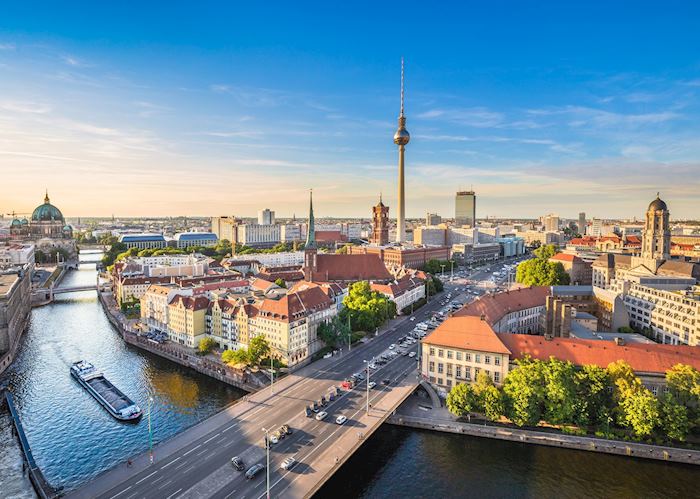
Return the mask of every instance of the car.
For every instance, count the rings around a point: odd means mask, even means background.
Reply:
[[[391,381],[390,379],[386,378],[382,380],[382,384],[385,385],[390,385]]]
[[[408,354],[410,358],[414,358],[416,356],[416,352],[412,352],[414,351],[411,352]]]
[[[389,347],[390,350],[392,350],[396,348],[396,345],[395,344],[391,344]]]
[[[324,411],[322,411],[317,414],[316,414],[315,418],[317,421],[321,421],[327,417],[328,413]]]
[[[416,319],[416,318],[417,317],[413,316],[408,320],[413,321],[417,320]]]
[[[327,401],[325,397],[326,396],[322,396],[320,400],[320,405],[324,407],[327,405]]]
[[[307,406],[305,409],[304,414],[306,417],[310,417],[312,416],[312,412],[311,408]]]
[[[245,468],[244,462],[243,461],[240,457],[236,456],[231,459],[231,463],[234,468],[239,471],[243,471]]]
[[[401,353],[401,355],[406,356],[408,355],[408,351],[406,350],[402,350]]]
[[[373,370],[377,369],[377,365],[374,363],[370,363],[368,367],[372,370]]]
[[[295,464],[296,460],[292,457],[288,457],[281,463],[280,468],[284,470],[289,470]]]
[[[319,406],[317,402],[314,402],[312,408],[311,406],[311,410],[315,413],[318,413],[320,409],[319,410]]]
[[[276,444],[279,442],[280,436],[275,432],[269,436],[269,439],[270,443],[275,444]]]
[[[283,437],[292,433],[290,428],[287,424],[283,425],[278,429],[278,431],[282,437]]]
[[[377,383],[372,381],[368,383],[368,387],[369,389],[373,389],[376,385],[376,384]]]
[[[336,398],[335,392],[333,390],[331,393],[330,391],[328,398],[331,402],[335,400]]]
[[[251,467],[246,471],[245,476],[248,479],[253,479],[257,475],[263,470],[265,469],[265,466],[259,463],[257,464],[256,464]]]
[[[345,424],[344,423],[347,421],[347,417],[343,415],[340,415],[336,418],[335,423],[339,425]]]

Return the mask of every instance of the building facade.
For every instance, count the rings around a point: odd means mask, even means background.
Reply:
[[[377,245],[385,245],[389,243],[389,222],[388,220],[389,208],[384,205],[380,196],[379,203],[373,207],[372,236],[371,234],[370,242]]]
[[[476,199],[474,191],[457,191],[455,198],[455,224],[457,227],[467,225],[471,227],[476,227]]]

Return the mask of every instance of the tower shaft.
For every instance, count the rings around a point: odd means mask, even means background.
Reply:
[[[405,202],[404,159],[405,147],[402,143],[399,147],[398,180],[398,206],[397,221],[396,242],[400,243],[405,241]]]

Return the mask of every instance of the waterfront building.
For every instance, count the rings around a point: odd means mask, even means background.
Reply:
[[[209,232],[187,232],[175,234],[175,242],[177,248],[184,249],[191,247],[212,247],[216,246],[218,242],[218,238],[216,234]]]
[[[266,208],[258,212],[258,225],[275,225],[275,212],[270,210]]]
[[[410,135],[406,128],[406,119],[404,113],[404,66],[402,57],[401,66],[401,99],[400,114],[398,120],[398,128],[394,136],[394,142],[399,148],[398,197],[397,223],[396,236],[396,242],[400,244],[406,240],[405,227],[405,199],[404,176],[404,162],[405,146],[410,142]]]
[[[527,357],[545,361],[553,357],[560,360],[572,362],[575,366],[594,365],[604,368],[615,361],[622,360],[629,364],[645,386],[658,396],[665,390],[665,373],[679,362],[700,369],[700,351],[693,347],[685,346],[617,342],[571,338],[553,338],[549,336],[537,336],[522,334],[498,333],[484,320],[475,316],[450,317],[421,341],[421,376],[442,391],[448,391],[456,384],[474,382],[479,372],[486,372],[496,384],[502,384],[509,371],[517,368],[517,360]]]
[[[15,270],[8,270],[0,273],[0,374],[8,367],[14,358],[22,334],[26,326],[31,308],[31,276],[32,266],[29,262]]]
[[[171,340],[192,348],[196,348],[206,332],[206,313],[209,306],[209,299],[204,296],[191,296],[175,295],[172,299],[168,306],[168,334]]]
[[[427,212],[426,217],[426,225],[429,226],[433,226],[438,225],[442,223],[442,218],[440,215],[433,213]]]
[[[157,249],[167,247],[167,242],[162,234],[153,234],[145,233],[143,234],[124,234],[119,237],[119,242],[123,244],[128,248],[149,249]]]
[[[388,218],[389,208],[383,204],[382,199],[380,194],[379,203],[373,207],[373,211],[372,234],[370,238],[370,243],[382,246],[388,244],[389,240],[389,225]]]
[[[211,232],[217,235],[219,240],[226,240],[232,243],[237,241],[237,228],[238,222],[234,216],[222,216],[218,217],[212,217],[211,222]]]
[[[43,204],[36,207],[33,211],[30,219],[22,218],[23,219],[16,218],[12,220],[10,227],[10,234],[12,239],[39,239],[43,238],[56,239],[72,239],[73,235],[73,228],[67,224],[61,212],[57,207],[50,203],[48,192],[46,192]]]
[[[140,299],[140,308],[141,322],[151,330],[163,332],[168,332],[168,314],[169,306],[175,295],[192,296],[192,288],[186,288],[184,289],[175,284],[151,284]]]
[[[459,227],[463,226],[476,227],[476,206],[475,191],[457,191],[455,198],[455,225]]]

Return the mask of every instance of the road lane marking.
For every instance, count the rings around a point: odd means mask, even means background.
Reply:
[[[200,447],[201,447],[202,444],[198,444],[197,446],[188,451],[183,454],[183,457],[186,456]]]
[[[135,485],[137,485],[142,482],[144,481],[158,472],[158,469],[150,474],[136,482]]]
[[[115,495],[114,495],[109,499],[113,499],[126,492],[133,487],[131,486],[128,487],[124,489],[120,492]]]
[[[226,495],[224,499],[228,499],[233,496],[233,494],[237,491],[235,490],[231,491],[228,495]]]
[[[204,441],[203,444],[205,444],[216,438],[220,435],[220,432],[210,438]]]
[[[159,485],[158,490],[164,488],[171,483],[172,483],[172,479],[165,482],[160,486]]]
[[[161,465],[161,469],[163,469],[173,464],[179,460],[182,456],[175,458],[174,460],[162,466]]]
[[[181,488],[179,489],[174,493],[168,496],[166,499],[170,499],[179,493],[184,489]]]

